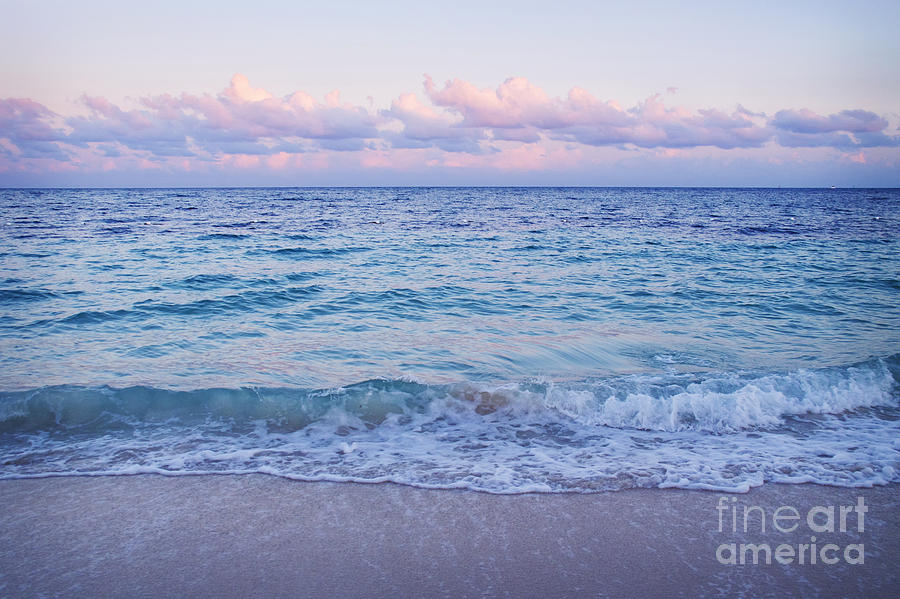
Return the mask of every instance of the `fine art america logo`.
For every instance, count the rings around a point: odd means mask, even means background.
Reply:
[[[776,537],[791,534],[802,542],[723,542],[716,549],[716,560],[724,565],[770,564],[774,561],[779,564],[814,565],[818,564],[833,565],[842,561],[848,564],[864,564],[865,554],[864,543],[845,543],[855,537],[854,533],[862,534],[865,529],[865,516],[868,510],[863,497],[858,497],[855,505],[816,506],[804,511],[791,506],[782,506],[769,510],[760,506],[738,504],[736,497],[719,496],[716,508],[718,515],[718,532],[729,536],[762,535]]]

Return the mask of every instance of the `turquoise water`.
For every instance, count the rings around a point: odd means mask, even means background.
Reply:
[[[900,371],[900,190],[500,188],[320,188],[312,189],[0,190],[0,477],[126,473],[264,472],[301,479],[379,481],[502,492],[599,490],[643,486],[742,489],[771,480],[865,486],[900,480],[898,406]]]

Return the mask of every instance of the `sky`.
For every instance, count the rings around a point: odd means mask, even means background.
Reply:
[[[900,3],[887,1],[673,2],[488,1],[420,2],[161,1],[141,3],[82,0],[78,2],[0,0],[0,186],[490,185],[900,186],[900,35]]]

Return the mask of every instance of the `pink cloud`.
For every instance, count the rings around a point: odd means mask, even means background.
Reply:
[[[446,82],[442,90],[438,90],[430,77],[426,74],[424,86],[426,93],[435,105],[451,108],[463,115],[463,126],[480,127],[505,127],[520,128],[522,122],[541,118],[550,101],[544,92],[523,78],[511,78],[502,83],[496,90],[480,89],[468,82],[458,79]]]
[[[82,100],[92,113],[86,117],[74,117],[66,120],[72,131],[65,140],[69,143],[116,142],[135,150],[144,150],[161,155],[195,155],[200,151],[210,155],[229,154],[268,154],[283,151],[288,147],[301,152],[315,147],[314,140],[345,140],[377,137],[377,117],[362,108],[340,103],[338,91],[330,93],[322,104],[303,92],[296,92],[284,99],[277,99],[264,89],[252,87],[243,75],[236,74],[226,89],[217,96],[182,94],[178,96],[165,95],[143,98],[139,109],[124,110],[103,99],[86,97]]]
[[[427,75],[423,87],[434,104],[445,107],[461,116],[460,126],[493,128],[497,139],[509,139],[502,130],[535,133],[541,131],[551,137],[591,145],[632,144],[643,147],[689,147],[709,145],[723,148],[758,147],[772,138],[772,131],[763,123],[757,123],[744,111],[737,110],[730,115],[714,109],[692,112],[682,108],[667,108],[657,95],[629,110],[623,110],[617,103],[599,100],[583,88],[573,87],[565,98],[552,98],[522,77],[508,79],[495,89],[480,89],[470,83],[457,79],[446,82],[440,90]]]
[[[479,142],[486,136],[483,128],[462,126],[453,115],[447,114],[421,102],[414,93],[402,94],[393,101],[389,110],[382,111],[382,115],[389,120],[395,120],[403,125],[401,134],[387,131],[383,134],[393,147],[404,148],[421,148],[435,146],[448,151],[464,151],[476,154],[481,152]]]
[[[235,101],[242,102],[257,102],[273,98],[271,93],[261,88],[253,88],[246,77],[242,74],[238,73],[233,76],[230,86],[222,94]]]
[[[270,168],[277,169],[281,169],[285,168],[288,164],[290,160],[290,155],[285,152],[280,152],[271,156],[266,160],[267,164]]]
[[[844,110],[839,113],[826,116],[819,115],[807,109],[799,110],[784,110],[777,112],[772,120],[772,124],[779,129],[796,133],[803,133],[810,134],[843,131],[853,133],[869,133],[882,131],[888,126],[888,122],[883,118],[871,112],[862,110]]]
[[[0,138],[3,142],[0,153],[5,154],[8,160],[45,159],[61,161],[69,160],[70,155],[54,142],[65,138],[65,132],[59,125],[59,116],[42,105],[30,99],[0,99]]]
[[[830,115],[820,115],[808,109],[792,110],[779,110],[770,122],[778,131],[778,144],[790,147],[818,147],[825,146],[846,149],[859,147],[900,146],[900,136],[886,134],[889,124],[885,118],[865,110],[846,110]]]
[[[900,142],[886,118],[864,110],[847,110],[823,116],[806,109],[778,111],[773,118],[738,105],[733,111],[710,108],[696,110],[669,105],[657,94],[628,109],[611,100],[601,100],[583,88],[573,87],[562,97],[553,97],[525,78],[513,77],[492,88],[482,88],[458,78],[439,86],[426,74],[422,94],[400,93],[385,110],[376,110],[370,97],[363,107],[343,100],[336,89],[320,100],[301,90],[279,98],[237,73],[223,90],[215,94],[163,94],[142,98],[134,104],[122,107],[102,97],[82,96],[80,116],[63,116],[30,99],[0,99],[0,169],[49,171],[52,163],[63,169],[87,170],[160,168],[197,171],[234,168],[279,170],[328,168],[411,169],[434,165],[438,167],[507,170],[565,169],[643,149],[651,150],[661,159],[699,155],[707,149],[732,152],[762,148],[772,156],[777,148],[818,148],[835,151],[859,163],[866,159],[860,148],[896,148]]]

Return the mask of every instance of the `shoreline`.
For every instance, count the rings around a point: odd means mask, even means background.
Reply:
[[[299,482],[264,474],[173,476],[141,474],[122,476],[60,477],[0,480],[0,594],[17,598],[44,595],[131,597],[174,596],[216,597],[527,596],[557,597],[799,594],[827,596],[892,596],[900,582],[896,565],[900,552],[900,484],[867,488],[769,483],[741,494],[682,489],[636,489],[596,493],[498,495],[467,490],[431,490],[389,483]],[[840,548],[823,554],[839,563],[722,565],[716,558],[721,544],[809,545],[812,534],[819,549],[830,543]],[[814,533],[802,519],[794,533],[777,532],[772,526],[775,509],[787,505],[806,515],[814,506],[851,508],[862,498],[866,507],[862,532],[850,510],[845,531]],[[848,564],[841,552],[849,545],[863,545],[863,564]],[[748,532],[741,531],[740,508],[751,508]],[[757,516],[762,512],[767,516],[765,533]]]

